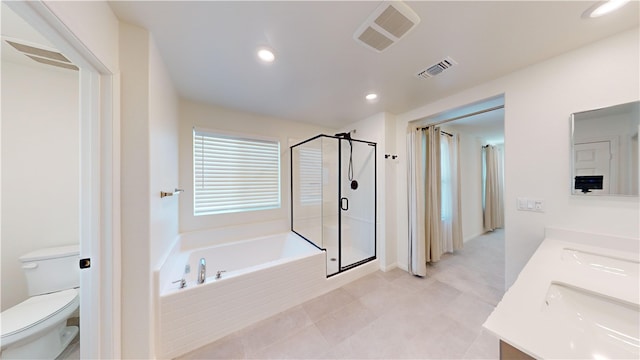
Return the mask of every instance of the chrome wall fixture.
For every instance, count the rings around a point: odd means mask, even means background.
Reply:
[[[185,190],[176,188],[173,192],[167,192],[161,191],[160,193],[160,197],[163,198],[169,196],[177,195]]]

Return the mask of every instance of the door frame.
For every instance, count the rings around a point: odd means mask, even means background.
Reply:
[[[338,274],[368,262],[377,259],[377,247],[378,215],[377,200],[378,184],[377,177],[378,173],[377,168],[377,143],[372,141],[353,139],[349,140],[345,138],[334,136],[338,141],[338,235],[338,272],[331,275]],[[342,187],[347,183],[343,179],[348,176],[343,170],[344,162],[346,162],[347,173],[349,168],[349,160],[352,156],[353,146],[354,143],[373,147],[373,177],[373,219],[371,219],[373,224],[373,255],[351,263],[344,265],[343,252],[343,235],[346,227],[343,227],[343,216],[347,217],[345,211],[342,207],[342,198],[347,199],[348,205],[348,198],[343,196],[347,189]],[[346,155],[347,150],[349,153],[349,158],[343,159]]]
[[[80,358],[121,358],[120,281],[120,124],[119,113],[120,81],[119,74],[112,73],[47,6],[43,1],[5,2],[15,12],[50,41],[78,67],[80,92],[79,102],[80,146],[80,227],[78,231],[80,238],[80,258],[91,258],[91,268],[81,270],[80,287]]]
[[[574,137],[573,134],[571,144],[578,144],[598,142],[609,142],[611,155],[610,162],[610,175],[608,180],[609,184],[609,194],[613,194],[618,193],[618,186],[619,178],[618,180],[619,166],[619,155],[620,141],[618,136],[612,135],[593,136],[583,137]],[[571,152],[571,174],[570,178],[571,184],[571,194],[574,195],[581,193],[574,188],[575,164],[575,150],[573,145],[572,145]],[[604,195],[609,195],[607,194],[601,194]]]

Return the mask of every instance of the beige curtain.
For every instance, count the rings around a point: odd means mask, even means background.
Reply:
[[[484,197],[483,201],[484,231],[492,231],[498,228],[504,228],[503,189],[503,161],[501,148],[491,145],[486,145],[483,152],[484,157],[483,166],[484,178],[483,191]]]
[[[430,127],[426,129],[413,130],[407,136],[407,147],[409,173],[408,180],[409,234],[409,257],[408,262],[409,272],[414,275],[426,276],[426,263],[439,260],[442,253],[440,228],[441,224],[441,211],[440,140],[440,129],[436,127]]]
[[[409,247],[408,252],[408,271],[413,275],[422,276],[426,276],[425,244],[424,240],[425,222],[420,219],[424,218],[425,209],[424,196],[424,187],[419,185],[424,183],[424,165],[422,161],[423,150],[422,140],[424,136],[423,132],[414,130],[407,133],[408,189],[408,213],[409,217],[408,226]]]
[[[425,130],[421,130],[424,134],[424,139],[423,144],[424,148],[425,176],[424,182],[425,194],[425,215],[423,219],[425,223],[425,261],[430,262],[439,261],[442,253],[441,246],[441,235],[440,231],[441,219],[441,178],[440,171],[441,161],[440,156],[441,144],[440,128],[431,126]]]

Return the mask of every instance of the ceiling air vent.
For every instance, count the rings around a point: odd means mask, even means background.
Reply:
[[[457,64],[458,63],[451,58],[447,56],[445,59],[439,62],[420,71],[415,75],[418,77],[425,78],[430,78],[440,74],[441,73]]]
[[[35,61],[40,63],[54,66],[74,70],[79,70],[77,66],[71,63],[65,56],[58,52],[44,49],[12,41],[4,40],[10,45],[18,51]]]
[[[421,20],[414,11],[401,1],[384,1],[357,30],[354,34],[354,39],[379,53],[383,51],[409,33]]]

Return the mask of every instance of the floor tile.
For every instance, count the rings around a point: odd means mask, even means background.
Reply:
[[[297,306],[293,308],[267,319],[250,326],[240,331],[238,335],[243,341],[247,353],[254,353],[274,343],[283,338],[287,337],[311,324],[311,320],[302,306]]]
[[[445,254],[439,262],[427,266],[427,276],[419,278],[397,268],[387,272],[376,272],[249,327],[183,356],[182,359],[440,359],[497,359],[499,355],[498,340],[482,328],[482,324],[504,294],[504,232],[500,230],[468,241],[463,249],[452,254]]]
[[[181,357],[181,359],[187,359],[191,360],[200,359],[245,359],[245,351],[243,341],[234,334],[226,337],[206,346],[200,348]]]
[[[329,347],[328,343],[324,340],[322,335],[315,325],[309,325],[293,335],[271,345],[254,354],[249,354],[246,359],[323,359],[326,352]]]
[[[312,321],[316,322],[327,315],[340,309],[355,300],[357,299],[343,288],[339,288],[328,293],[306,302],[302,306]]]
[[[329,345],[334,345],[339,343],[348,337],[352,335],[372,322],[377,316],[359,301],[357,300],[347,305],[338,311],[334,312],[318,321],[316,325]]]
[[[424,359],[461,359],[478,336],[474,331],[452,319],[445,314],[441,314],[432,321],[428,327],[411,338],[409,349],[412,357]]]
[[[466,352],[463,357],[465,359],[499,359],[499,340],[493,335],[489,333],[485,330],[483,330],[474,341],[470,347]]]
[[[345,290],[357,298],[363,296],[377,288],[386,286],[389,282],[380,275],[381,272],[375,272],[377,273],[370,274],[354,281],[343,286],[344,291]]]

